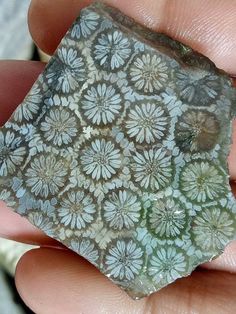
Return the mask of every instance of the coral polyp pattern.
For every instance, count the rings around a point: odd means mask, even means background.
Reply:
[[[225,247],[236,235],[236,203],[230,188],[227,162],[231,141],[232,123],[236,110],[236,94],[227,75],[216,68],[211,61],[187,47],[162,34],[155,33],[139,25],[115,9],[95,3],[83,10],[63,39],[57,50],[23,102],[0,131],[0,198],[34,225],[82,256],[136,299],[158,290],[179,278],[188,275],[199,265],[219,255]]]

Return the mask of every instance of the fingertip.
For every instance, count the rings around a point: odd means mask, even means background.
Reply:
[[[42,0],[32,0],[29,8],[28,15],[28,23],[30,32],[33,39],[36,44],[41,50],[50,55],[52,55],[59,44],[61,40],[64,36],[67,30],[71,25],[77,16],[78,16],[81,9],[91,3],[91,0],[75,0],[69,1],[69,6],[67,1],[63,0],[57,0],[56,6],[54,1]]]
[[[133,301],[122,291],[101,274],[92,266],[77,255],[69,251],[63,251],[52,249],[35,249],[25,254],[19,263],[16,272],[16,285],[20,294],[27,305],[32,308],[35,313],[53,314],[64,313],[76,314],[78,313],[91,314],[106,313],[133,314],[165,312],[166,313],[188,313],[190,308],[197,313],[202,313],[207,310],[210,313],[215,313],[220,308],[223,313],[232,313],[232,309],[236,309],[235,296],[235,275],[229,273],[198,269],[191,277],[181,279],[149,297],[138,301]]]
[[[51,314],[56,313],[68,313],[72,314],[83,313],[89,314],[108,313],[114,313],[114,309],[119,309],[119,314],[123,314],[128,313],[132,314],[140,312],[141,313],[143,302],[139,303],[131,300],[126,293],[113,284],[93,266],[73,252],[53,249],[40,248],[26,253],[20,261],[16,270],[16,286],[21,296],[28,306],[32,308],[37,313]]]
[[[30,308],[36,313],[34,304],[36,303],[36,300],[33,299],[33,295],[29,294],[28,290],[27,289],[27,284],[25,287],[24,282],[24,281],[28,282],[30,286],[33,279],[31,276],[31,270],[35,269],[35,260],[30,257],[34,255],[34,251],[37,251],[37,249],[33,249],[26,252],[20,259],[17,264],[15,272],[15,284],[19,294],[24,301],[26,305]],[[37,302],[41,302],[40,301],[40,295],[37,300]],[[30,261],[30,266],[29,264]],[[22,277],[23,274],[23,279]]]
[[[116,7],[142,24],[146,25],[154,30],[163,32],[190,46],[194,49],[208,56],[219,67],[232,74],[236,74],[236,56],[234,52],[236,45],[236,34],[234,30],[236,25],[235,16],[236,4],[230,0],[218,0],[217,3],[213,0],[209,0],[206,5],[205,0],[194,1],[196,0],[177,0],[173,1],[161,0],[157,1],[153,0],[133,0],[131,5],[127,0],[103,0],[107,3]],[[49,54],[53,53],[64,35],[74,20],[79,14],[80,10],[92,2],[91,0],[58,0],[56,7],[54,1],[46,0],[33,0],[30,7],[29,14],[29,26],[31,34],[37,45],[45,52]]]

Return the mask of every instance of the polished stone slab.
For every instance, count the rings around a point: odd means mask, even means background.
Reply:
[[[230,188],[227,164],[232,132],[232,120],[235,116],[236,94],[230,79],[224,72],[217,69],[211,61],[184,45],[162,34],[155,33],[139,25],[116,10],[101,4],[96,3],[82,10],[80,16],[68,31],[45,70],[40,76],[23,102],[0,131],[0,198],[16,211],[51,237],[56,239],[88,260],[113,281],[135,298],[151,294],[181,277],[189,275],[198,265],[215,258],[236,235],[236,203]]]

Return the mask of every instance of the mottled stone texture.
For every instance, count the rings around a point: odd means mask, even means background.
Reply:
[[[228,76],[217,69],[208,59],[164,35],[149,31],[114,9],[95,4],[83,10],[63,39],[55,54],[23,102],[0,131],[0,198],[48,235],[58,240],[87,259],[131,295],[137,298],[152,293],[181,277],[189,275],[197,265],[210,260],[221,253],[227,243],[236,236],[236,204],[230,188],[226,161],[231,140],[231,124],[235,110],[236,96]]]

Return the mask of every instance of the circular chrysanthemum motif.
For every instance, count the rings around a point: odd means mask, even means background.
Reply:
[[[54,230],[54,226],[52,220],[49,218],[44,214],[38,211],[36,212],[30,212],[28,216],[29,221],[35,226],[41,230],[42,230],[47,234],[53,234]]]
[[[209,112],[205,110],[188,110],[180,117],[177,123],[175,132],[176,136],[176,142],[178,146],[182,151],[186,152],[191,151],[189,152],[208,151],[213,149],[217,142],[220,131],[220,126],[219,122],[214,114]]]
[[[40,124],[40,129],[43,133],[44,138],[47,142],[51,142],[54,145],[59,146],[66,145],[72,142],[73,138],[77,135],[77,119],[75,115],[69,110],[65,108],[61,107],[54,107],[47,112],[47,114],[43,117],[43,121]]]
[[[217,208],[205,208],[207,209],[202,209],[201,213],[198,214],[193,221],[192,231],[194,236],[194,240],[196,244],[200,247],[205,250],[222,250],[233,237],[234,235],[234,221],[231,215],[223,209]]]
[[[14,132],[10,130],[4,129],[6,130],[0,130],[0,175],[2,176],[6,176],[9,174],[13,174],[17,169],[24,161],[26,154],[26,149],[23,145],[23,141],[21,137]]]
[[[78,39],[85,38],[89,37],[96,29],[98,25],[99,16],[97,13],[90,11],[92,12],[81,12],[80,18],[79,19],[73,26],[71,32],[71,37],[74,38]]]
[[[143,262],[143,252],[142,248],[137,245],[132,239],[125,239],[123,240],[118,240],[114,243],[109,246],[107,253],[105,257],[105,270],[108,275],[115,279],[120,280],[129,280],[127,281],[134,280],[135,276],[139,274],[142,268]]]
[[[98,36],[95,42],[94,52],[93,50],[94,59],[103,69],[108,70],[112,70],[112,71],[120,69],[125,63],[130,56],[131,52],[131,47],[128,38],[124,37],[123,33],[115,29],[114,31],[102,34]]]
[[[130,138],[135,138],[136,142],[141,143],[145,142],[149,144],[154,142],[163,138],[167,131],[168,123],[168,118],[167,113],[164,109],[158,102],[149,100],[151,101],[141,101],[134,106],[132,106],[129,112],[128,117],[125,123],[127,133]]]
[[[140,218],[141,212],[141,204],[137,196],[133,193],[129,191],[125,190],[120,190],[116,192],[112,192],[110,195],[108,195],[103,203],[102,208],[102,213],[104,220],[108,225],[111,228],[116,230],[131,229],[136,225]]]
[[[82,170],[85,174],[90,176],[93,180],[107,180],[117,173],[121,165],[121,155],[120,150],[116,146],[111,140],[100,139],[96,139],[87,146],[82,150],[80,159]]]
[[[162,200],[158,199],[153,202],[151,207],[148,212],[148,220],[150,228],[154,233],[160,237],[168,238],[172,238],[180,236],[185,230],[186,226],[188,222],[188,218],[185,210],[183,206],[179,204],[175,203],[173,199],[168,199]]]
[[[133,173],[134,181],[138,184],[143,188],[147,190],[158,191],[166,187],[170,183],[172,175],[171,156],[164,150],[162,148],[158,149],[143,150],[141,153],[137,152],[133,155],[133,160],[131,164],[131,169]]]
[[[172,247],[167,247],[165,248],[161,248],[156,251],[156,254],[151,257],[148,267],[148,274],[152,277],[154,282],[163,286],[174,281],[182,276],[186,272],[187,264],[185,257],[182,251],[176,249]]]
[[[95,265],[99,264],[98,263],[99,257],[99,253],[96,246],[91,240],[86,238],[81,238],[83,239],[75,239],[71,240],[69,247],[74,251],[83,257],[91,263]]]
[[[15,121],[20,123],[21,122],[25,120],[28,122],[32,120],[38,114],[41,109],[43,105],[43,93],[42,89],[39,84],[36,83],[32,88],[21,105],[19,105],[13,114],[13,117]]]
[[[61,92],[66,94],[74,91],[79,88],[81,82],[85,81],[87,73],[86,72],[86,67],[83,58],[75,48],[71,47],[65,48],[67,47],[62,47],[58,49],[57,54],[54,59],[47,71],[46,78],[48,82],[49,86],[50,86],[58,92]]]
[[[194,201],[199,203],[202,202],[212,201],[219,198],[224,190],[225,192],[225,187],[226,183],[224,177],[216,166],[207,161],[196,161],[186,165],[180,175],[180,188],[182,192],[189,200]]]
[[[81,190],[77,190],[75,191],[70,191],[63,195],[59,201],[59,207],[57,212],[59,217],[60,223],[69,228],[73,229],[77,229],[79,230],[84,228],[92,222],[94,221],[96,214],[96,207],[93,199],[91,195],[87,191]]]
[[[93,124],[98,125],[106,125],[113,122],[118,116],[122,105],[122,99],[121,94],[118,88],[113,85],[104,82],[100,82],[90,87],[83,92],[81,101],[82,107],[82,112],[86,119]]]
[[[45,198],[56,195],[61,189],[64,185],[66,181],[67,172],[67,168],[64,161],[52,154],[42,154],[32,159],[30,163],[28,164],[25,175],[26,177],[26,185],[35,196],[39,196]]]
[[[135,88],[139,91],[146,93],[152,93],[161,90],[165,85],[168,79],[168,68],[166,63],[161,56],[154,55],[148,54],[144,54],[135,58],[130,67],[129,72],[130,78],[133,83]]]
[[[210,101],[211,101],[217,97],[220,90],[220,85],[219,78],[215,75],[203,69],[196,70],[195,67],[193,71],[189,68],[186,70],[180,70],[176,75],[177,79],[176,82],[179,89],[181,98],[191,104],[199,106],[202,105],[208,105]]]

